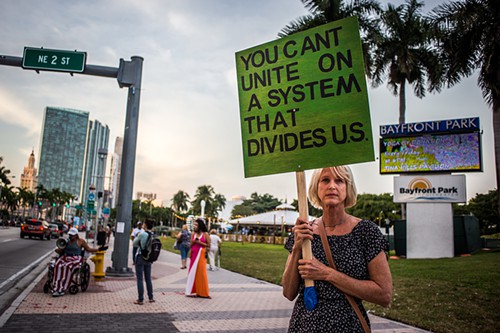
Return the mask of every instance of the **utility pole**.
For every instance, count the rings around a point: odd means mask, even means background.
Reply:
[[[143,58],[139,57],[133,57],[131,62],[120,61],[120,69],[118,77],[118,81],[121,87],[128,86],[128,94],[126,118],[124,134],[123,148],[120,181],[120,189],[118,198],[117,209],[116,228],[114,246],[114,251],[112,255],[113,266],[106,269],[106,274],[112,276],[133,276],[133,272],[128,266],[128,256],[132,214],[133,182],[134,176],[137,138],[141,84]]]

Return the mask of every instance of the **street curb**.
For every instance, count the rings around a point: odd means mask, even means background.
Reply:
[[[43,277],[47,274],[46,270],[42,270],[38,276],[34,280],[11,304],[3,313],[0,317],[0,328],[2,328],[25,298],[27,297],[32,290]],[[36,262],[42,262],[48,258],[53,252],[53,250],[51,250]]]

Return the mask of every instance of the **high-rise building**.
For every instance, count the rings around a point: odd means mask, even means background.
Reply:
[[[35,192],[36,187],[38,183],[38,179],[37,170],[35,167],[35,158],[34,151],[32,151],[29,157],[28,162],[28,166],[24,167],[23,175],[22,173],[21,175],[20,182],[20,186],[21,188],[26,189],[32,192]]]
[[[113,152],[111,163],[111,170],[109,192],[110,190],[110,207],[115,208],[117,204],[120,186],[121,165],[123,146],[123,137],[117,137],[115,143],[114,154]]]
[[[89,121],[89,112],[65,108],[46,107],[43,124],[40,154],[39,174],[38,183],[48,190],[56,188],[72,194],[81,202],[85,204],[90,184],[95,185],[97,191],[104,192],[104,185],[108,144],[110,131],[107,125],[103,125],[98,121]]]
[[[83,183],[83,174],[85,163],[85,156],[89,123],[89,112],[65,108],[51,107],[46,107],[45,110],[41,138],[40,153],[39,174],[38,183],[48,190],[58,188],[62,191],[68,192],[76,196],[80,197]]]
[[[84,172],[84,176],[81,201],[84,202],[88,196],[90,185],[94,185],[99,199],[103,196],[104,190],[106,167],[109,138],[109,133],[110,131],[107,125],[103,125],[98,121],[89,121],[89,133],[87,143],[86,162]]]

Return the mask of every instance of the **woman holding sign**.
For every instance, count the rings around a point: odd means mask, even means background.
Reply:
[[[292,301],[298,296],[291,318],[288,332],[369,332],[369,320],[362,304],[363,300],[387,307],[392,299],[392,278],[387,260],[388,243],[376,224],[371,221],[361,219],[346,213],[345,209],[355,205],[357,193],[351,170],[347,165],[314,170],[309,188],[309,199],[314,206],[323,210],[323,216],[310,222],[299,218],[293,230],[293,237],[290,237],[284,247],[290,252],[282,279],[284,297]],[[304,279],[313,280],[318,298],[317,306],[309,312],[304,306]],[[301,259],[302,242],[308,238],[311,242],[313,257],[310,261]]]

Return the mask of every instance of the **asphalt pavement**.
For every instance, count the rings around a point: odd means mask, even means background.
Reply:
[[[133,304],[137,298],[136,277],[106,277],[101,281],[96,281],[92,276],[90,285],[87,291],[56,298],[43,292],[43,285],[46,280],[46,269],[35,279],[0,317],[0,332],[30,333],[104,332],[112,333],[135,332],[212,332],[239,333],[243,332],[266,333],[287,333],[288,322],[294,305],[282,296],[282,287],[223,269],[208,272],[211,299],[185,297],[184,293],[187,270],[180,270],[180,255],[163,250],[158,261],[154,263],[152,272],[155,303]],[[426,331],[397,322],[370,315],[370,319],[373,333],[425,333]],[[112,241],[105,255],[105,267],[111,266]],[[94,265],[89,259],[90,266],[94,271]],[[49,258],[40,265],[47,265]],[[128,267],[133,267],[130,259]]]

